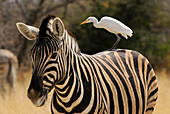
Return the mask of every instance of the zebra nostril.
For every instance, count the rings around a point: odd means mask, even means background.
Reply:
[[[35,93],[34,89],[30,88],[32,89],[28,89],[27,94],[28,98],[30,98],[30,99],[34,97],[35,97]]]
[[[32,96],[28,90],[27,95],[27,96],[30,100],[32,97]]]
[[[38,94],[38,97],[42,97],[43,95],[42,91],[41,93],[40,91]]]
[[[28,89],[27,96],[29,99],[38,98],[43,96],[43,92],[36,92],[32,89],[30,90],[29,91]]]

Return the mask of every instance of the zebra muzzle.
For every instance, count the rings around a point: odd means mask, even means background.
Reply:
[[[43,89],[43,91],[36,92],[32,89],[28,90],[28,92],[27,97],[28,95],[28,97],[35,106],[39,107],[44,105],[47,99],[48,93],[49,91],[47,89]]]

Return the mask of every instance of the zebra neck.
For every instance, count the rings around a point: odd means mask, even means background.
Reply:
[[[71,48],[74,52],[79,53],[80,53],[80,49],[78,44],[76,38],[70,35],[68,31],[66,30],[65,36],[65,40],[68,47],[70,47],[70,50]]]
[[[62,60],[62,63],[66,64],[61,67],[63,67],[61,72],[61,75],[64,75],[60,77],[64,77],[57,83],[57,85],[55,86],[60,88],[62,84],[62,87],[67,87],[65,86],[71,87],[73,83],[75,84],[76,82],[79,86],[81,85],[80,78],[82,77],[78,77],[81,75],[79,74],[78,74],[76,66],[77,63],[74,61],[78,61],[76,60],[79,59],[79,54],[78,54],[71,49],[67,46],[63,46],[62,50],[61,54],[62,53],[59,59],[61,62]],[[66,59],[63,59],[64,58]]]
[[[84,92],[84,90],[82,82],[81,77],[79,77],[76,71],[75,67],[76,63],[74,62],[77,57],[76,53],[74,52],[70,49],[68,49],[67,54],[67,61],[65,73],[64,79],[55,85],[55,90],[57,102],[56,105],[58,105],[64,109],[68,112],[69,112],[81,102],[83,98]],[[66,106],[69,105],[70,107]]]

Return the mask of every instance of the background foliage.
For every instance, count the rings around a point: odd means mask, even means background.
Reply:
[[[34,42],[28,41],[18,32],[16,28],[15,23],[20,21],[33,26],[39,27],[42,20],[45,16],[49,14],[53,14],[61,18],[64,22],[70,31],[71,31],[75,34],[80,45],[81,51],[88,54],[93,54],[110,48],[116,40],[115,35],[110,33],[103,29],[98,29],[94,28],[92,24],[87,24],[79,26],[80,23],[90,16],[96,16],[99,21],[101,17],[106,16],[110,16],[115,18],[119,20],[131,28],[134,32],[133,37],[126,40],[123,37],[117,48],[131,49],[135,50],[140,52],[148,58],[155,67],[158,66],[160,69],[160,66],[165,67],[170,69],[170,14],[169,16],[170,8],[170,1],[168,0],[109,0],[46,0],[0,0],[0,48],[5,48],[10,50],[14,52],[18,56],[20,63],[29,64],[31,59],[27,56],[31,47]]]

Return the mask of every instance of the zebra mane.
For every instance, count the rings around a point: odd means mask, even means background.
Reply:
[[[80,49],[76,38],[74,34],[71,34],[73,33],[69,31],[65,25],[65,27],[66,33],[64,34],[66,34],[64,39],[65,39],[66,42],[69,47],[74,51],[79,54],[80,54]]]
[[[74,35],[69,31],[65,25],[64,24],[65,28],[66,31],[64,40],[65,40],[67,45],[74,51],[77,53],[80,53],[80,49],[77,41],[75,35]],[[52,26],[53,21],[55,18],[55,16],[51,15],[49,15],[45,18],[44,18],[41,24],[40,29],[40,33],[38,34],[43,35],[47,33],[45,32],[46,30],[53,31]]]

